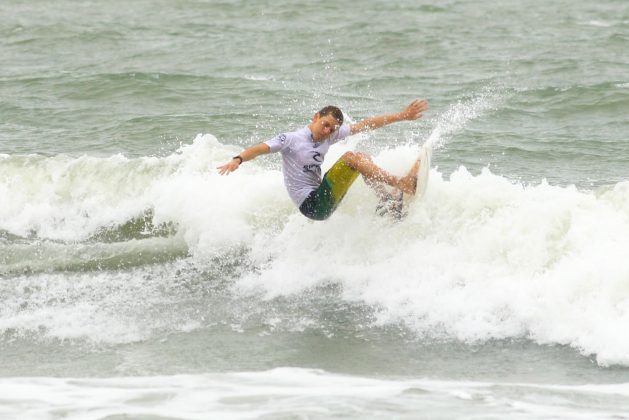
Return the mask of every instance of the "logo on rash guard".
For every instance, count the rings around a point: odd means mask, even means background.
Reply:
[[[314,164],[310,164],[308,165],[304,165],[303,170],[304,173],[312,173],[320,175],[321,173],[321,169],[320,165]]]
[[[319,152],[313,152],[313,154],[312,159],[318,163],[312,164],[304,165],[303,170],[304,173],[311,172],[309,173],[321,174],[321,169],[320,165],[323,161],[323,158]]]

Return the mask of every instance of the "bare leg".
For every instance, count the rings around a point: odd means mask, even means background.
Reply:
[[[374,190],[377,196],[381,199],[383,199],[390,195],[388,191],[380,180],[364,177],[365,183]],[[348,152],[343,155],[343,160],[349,164],[353,168],[355,168],[355,162],[350,163],[351,160],[357,158],[368,160],[369,162],[373,164],[373,162],[370,156],[364,153]]]
[[[391,194],[382,182],[379,182],[375,180],[366,178],[363,178],[366,184],[373,189],[380,200],[384,200],[391,196]],[[394,189],[398,192],[400,190]]]
[[[403,192],[411,195],[415,194],[417,179],[416,179],[419,168],[419,159],[413,166],[407,175],[403,177],[396,177],[375,165],[369,156],[363,153],[357,152],[346,152],[342,157],[347,164],[361,173],[367,184],[373,186],[378,183],[384,183],[399,189]]]

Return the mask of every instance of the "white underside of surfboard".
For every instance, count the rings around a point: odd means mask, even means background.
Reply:
[[[424,144],[420,151],[420,167],[418,173],[416,194],[415,195],[415,199],[419,199],[425,194],[428,184],[428,180],[430,171],[432,148],[429,144]]]
[[[391,194],[381,200],[375,211],[382,216],[390,216],[397,220],[401,220],[407,215],[409,206],[424,196],[427,189],[430,170],[432,152],[432,148],[430,144],[424,144],[420,150],[419,156],[420,164],[417,176],[417,182],[416,193],[412,195],[399,192]]]

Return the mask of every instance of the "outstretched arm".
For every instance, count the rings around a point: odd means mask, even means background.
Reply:
[[[242,159],[238,159],[238,157],[234,157],[231,161],[224,165],[218,167],[219,174],[223,175],[227,175],[235,170],[239,167],[242,162],[251,160],[262,154],[266,154],[270,152],[270,148],[266,143],[262,143],[257,145],[250,147],[246,149],[238,155]]]
[[[355,134],[359,132],[376,129],[395,122],[417,119],[421,117],[423,112],[428,109],[428,102],[425,100],[414,100],[402,111],[398,113],[376,116],[367,118],[355,124],[351,124],[351,134]]]

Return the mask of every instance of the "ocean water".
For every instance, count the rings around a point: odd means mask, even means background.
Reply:
[[[624,419],[629,417],[629,5],[625,0],[583,1],[384,1],[334,2],[157,0],[126,2],[7,0],[0,4],[0,418],[172,419],[234,418]],[[351,121],[400,110],[414,98],[426,98],[431,106],[421,120],[397,124],[349,138],[329,151],[324,170],[347,150],[365,151],[391,173],[404,174],[422,143],[432,143],[434,152],[428,191],[400,223],[375,215],[376,197],[359,179],[335,214],[325,222],[309,222],[293,207],[283,185],[279,155],[263,156],[224,178],[215,169],[244,148],[305,124],[322,105],[337,104]]]

